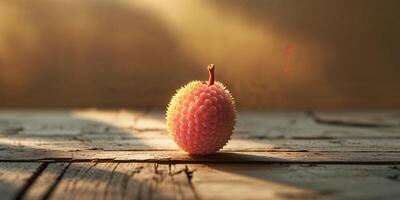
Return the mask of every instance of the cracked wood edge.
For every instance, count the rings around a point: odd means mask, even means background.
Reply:
[[[173,166],[175,165],[161,165],[153,163],[99,163],[88,162],[84,163],[73,163],[68,167],[63,176],[48,199],[133,199],[198,199],[191,185],[186,172],[187,168],[185,165]]]

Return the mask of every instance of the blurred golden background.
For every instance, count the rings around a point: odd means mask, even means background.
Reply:
[[[400,108],[400,60],[398,47],[400,43],[400,1],[394,0],[267,0],[221,0],[217,1],[149,0],[34,0],[2,0],[0,4],[0,107],[151,107],[165,107],[177,88],[191,80],[198,79],[207,80],[206,64],[213,63],[217,64],[216,78],[227,85],[236,99],[239,108],[287,109],[299,109],[320,108],[329,109]]]

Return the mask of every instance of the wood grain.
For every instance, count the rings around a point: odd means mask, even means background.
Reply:
[[[42,150],[40,151],[12,152],[3,151],[0,162],[4,161],[59,162],[64,162],[71,161],[80,162],[84,161],[88,162],[93,161],[108,162],[106,161],[121,162],[131,161],[142,162],[169,163],[258,163],[350,163],[355,164],[360,163],[383,164],[387,163],[391,164],[400,162],[400,152],[225,152],[223,151],[212,155],[204,156],[191,156],[181,152],[155,151],[109,151],[95,150],[70,152],[58,151],[48,151]]]
[[[119,137],[109,136],[105,138],[82,137],[68,138],[37,138],[16,137],[0,138],[0,143],[2,146],[3,150],[13,151],[20,150],[34,150],[64,151],[100,150],[113,151],[179,151],[179,148],[170,137],[158,138],[147,138]],[[263,151],[267,152],[280,151],[284,152],[289,151],[313,151],[317,152],[328,151],[342,151],[344,152],[359,151],[375,152],[400,151],[400,138],[383,138],[367,139],[363,138],[357,139],[347,139],[311,139],[309,140],[303,139],[233,139],[222,149],[227,152],[254,151]]]
[[[205,199],[310,199],[394,199],[398,198],[400,194],[398,177],[400,173],[398,166],[391,166],[381,165],[377,166],[363,165],[256,165],[228,164],[224,165],[208,164],[206,165],[189,165],[189,169],[194,171],[192,182],[200,198]]]
[[[140,163],[72,163],[68,168],[63,176],[62,180],[58,183],[57,187],[51,194],[50,199],[141,199],[196,199],[196,196],[185,173],[186,167],[183,165],[176,166]]]
[[[396,199],[400,194],[398,189],[400,178],[400,130],[397,124],[398,112],[317,112],[310,114],[303,112],[239,112],[237,129],[229,144],[219,153],[206,156],[191,156],[179,151],[166,132],[164,113],[156,110],[91,110],[55,111],[0,111],[0,191],[1,199],[183,199]]]
[[[10,199],[19,198],[24,191],[29,185],[33,181],[32,178],[38,173],[40,169],[41,163],[29,163],[7,162],[0,162],[0,198],[6,200]]]
[[[62,163],[51,163],[47,165],[45,169],[41,172],[40,176],[35,179],[35,180],[25,192],[23,196],[22,195],[22,199],[29,200],[36,200],[47,199],[51,194],[52,190],[56,187],[58,183],[61,179],[63,175],[70,164],[68,163],[64,163],[60,162]]]
[[[313,115],[315,120],[320,123],[335,125],[349,126],[370,127],[400,127],[400,112],[391,111],[381,112],[383,111],[367,112],[363,111],[353,112],[355,111],[349,112],[350,111],[344,112],[334,112],[317,112]]]
[[[156,160],[160,158],[181,161],[186,155],[178,151],[178,147],[170,138],[165,129],[164,112],[157,110],[108,110],[86,109],[85,110],[57,111],[0,111],[0,149],[0,160],[58,160],[106,159],[115,160]],[[321,153],[330,159],[323,159],[331,162],[344,161],[364,162],[369,160],[373,162],[392,162],[397,161],[400,147],[400,128],[396,126],[383,126],[375,127],[336,125],[321,123],[313,117],[304,112],[269,112],[243,111],[238,113],[238,124],[231,141],[224,147],[223,152],[232,154],[241,153],[252,155],[261,155],[261,158],[253,158],[249,159],[242,156],[235,157],[234,161],[247,160],[253,160],[253,162],[265,162],[269,155],[280,155],[290,160],[317,161],[318,155],[315,159],[307,157]],[[379,119],[391,123],[398,119],[398,112],[360,112],[338,113],[330,112],[329,115],[347,116],[353,120]],[[294,157],[284,156],[288,153],[296,154]],[[352,156],[347,156],[350,152]],[[298,156],[308,156],[304,158]]]
[[[178,164],[174,165],[141,163],[98,163],[86,162],[84,163],[73,163],[69,165],[50,164],[33,185],[30,190],[39,189],[39,193],[45,191],[49,194],[46,198],[55,200],[68,198],[69,199],[229,199],[233,198],[238,199],[392,199],[400,195],[398,188],[400,171],[398,165],[334,165],[312,164],[270,164],[266,165],[238,164]],[[54,176],[47,176],[45,171],[54,173]],[[56,186],[52,188],[47,186],[56,182]],[[60,181],[55,180],[62,174]],[[25,197],[32,197],[26,194]]]

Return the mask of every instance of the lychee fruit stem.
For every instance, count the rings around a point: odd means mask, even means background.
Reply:
[[[213,64],[209,64],[208,67],[209,75],[209,79],[208,86],[210,86],[214,84],[214,73],[215,65]]]

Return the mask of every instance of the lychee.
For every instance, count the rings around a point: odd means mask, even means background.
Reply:
[[[230,93],[222,83],[214,80],[214,74],[215,64],[208,65],[209,77],[208,83],[204,81],[192,81],[178,90],[171,100],[167,109],[166,117],[168,132],[180,148],[190,154],[197,155],[202,155],[214,153],[221,149],[229,140],[233,132],[236,119],[235,103]]]

